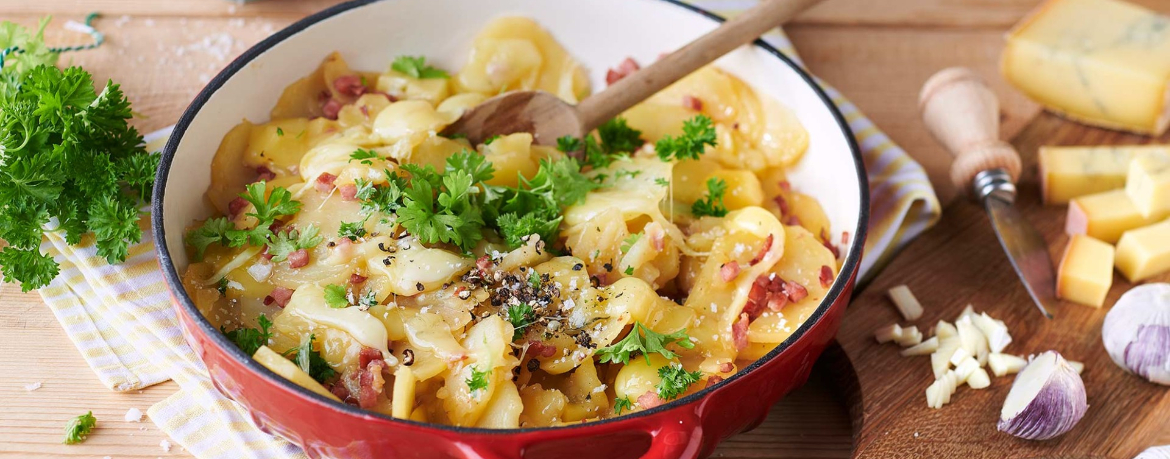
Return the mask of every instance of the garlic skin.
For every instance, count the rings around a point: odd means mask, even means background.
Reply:
[[[1163,446],[1155,446],[1147,449],[1133,459],[1170,459],[1170,445],[1165,445]]]
[[[1017,376],[1006,398],[997,427],[1001,431],[1020,438],[1031,440],[1047,440],[1068,432],[1082,419],[1088,408],[1085,389],[1082,379],[1061,355],[1054,351],[1047,351],[1036,356]]]
[[[1132,288],[1121,297],[1106,316],[1102,330],[1102,340],[1107,351],[1115,363],[1127,370],[1149,381],[1164,385],[1170,385],[1170,284],[1156,283],[1142,285]]]

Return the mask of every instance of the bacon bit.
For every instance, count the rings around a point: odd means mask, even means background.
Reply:
[[[787,305],[789,301],[789,297],[784,295],[773,295],[768,298],[767,308],[771,311],[776,312],[780,312]]]
[[[327,172],[318,175],[315,181],[315,186],[318,191],[326,193],[331,192],[334,186],[334,182],[337,178],[337,176]]]
[[[766,298],[770,281],[766,275],[760,275],[753,283],[753,285],[748,294],[749,302],[762,302],[766,300]]]
[[[352,399],[348,389],[342,380],[338,380],[328,385],[328,390],[339,399],[343,401],[344,403],[352,405],[357,405]]]
[[[774,236],[771,234],[769,234],[762,245],[760,250],[751,261],[749,265],[754,265],[760,262],[767,254],[770,250],[774,240]]]
[[[369,109],[368,105],[361,105],[360,107],[360,111],[362,114],[364,118],[368,120],[370,118]]]
[[[701,111],[703,108],[703,104],[701,100],[696,97],[689,95],[684,95],[682,99],[682,105],[686,108],[696,111]]]
[[[374,92],[374,94],[378,94],[383,96],[389,100],[390,102],[394,102],[398,101],[398,98],[393,95],[390,94],[385,92]]]
[[[651,390],[636,399],[638,407],[642,409],[650,409],[661,405],[666,402],[657,395],[656,390]]]
[[[646,226],[646,232],[650,239],[656,251],[662,252],[665,247],[665,233],[662,226],[655,222]]]
[[[740,268],[738,262],[733,260],[726,263],[721,266],[721,273],[722,279],[726,282],[731,282],[737,277],[740,272]]]
[[[265,305],[270,305],[274,303],[278,306],[282,308],[286,306],[294,292],[293,290],[285,287],[280,287],[278,286],[273,289],[268,296],[265,297],[264,302]]]
[[[720,364],[718,368],[720,373],[730,373],[734,370],[734,366],[732,362],[728,361]]]
[[[322,105],[322,109],[324,117],[331,120],[337,120],[339,112],[342,107],[341,103],[335,99],[330,98]]]
[[[539,341],[529,341],[529,350],[536,356],[548,358],[556,354],[558,348],[554,345],[550,345]]]
[[[260,166],[256,167],[257,177],[258,180],[268,181],[273,179],[277,176],[271,169],[265,166]]]
[[[708,388],[718,384],[725,379],[718,375],[713,375],[708,378],[706,383],[705,388]]]
[[[801,301],[808,296],[808,292],[805,287],[792,281],[789,281],[784,283],[783,289],[784,293],[789,300],[794,303]]]
[[[249,205],[248,201],[241,197],[237,197],[229,202],[228,206],[229,214],[233,220]]]
[[[384,388],[385,380],[382,374],[382,370],[385,366],[384,361],[379,360],[370,362],[369,366],[358,371],[358,384],[360,389],[358,397],[358,404],[363,409],[372,407],[376,405],[378,401],[378,397],[382,392]]]
[[[787,191],[791,191],[791,185],[789,181],[785,180],[782,180],[778,182],[778,186],[783,190],[787,192]]]
[[[638,63],[629,56],[616,67],[609,69],[607,72],[606,79],[607,85],[611,85],[621,79],[631,74],[640,69],[640,67]]]
[[[352,184],[342,185],[338,189],[343,200],[350,201],[356,200],[356,194],[357,192],[356,185]]]
[[[307,265],[309,261],[309,254],[307,249],[302,248],[290,253],[287,257],[289,267],[294,269],[303,267]]]
[[[835,259],[840,257],[839,249],[834,245],[830,241],[829,235],[823,226],[820,231],[820,235],[822,243],[833,255]]]
[[[493,265],[492,259],[489,255],[485,254],[476,260],[476,266],[482,271],[487,272]]]
[[[732,333],[734,342],[737,350],[742,350],[748,346],[748,339],[747,334],[750,323],[750,319],[747,313],[741,313],[738,321],[735,322],[732,327]]]
[[[355,273],[350,276],[348,283],[352,285],[359,285],[365,283],[368,278],[364,276]]]
[[[802,223],[798,216],[793,215],[785,218],[784,224],[790,226],[802,226]]]
[[[267,228],[274,234],[282,232],[287,232],[293,229],[292,224],[286,227],[283,221],[279,220],[274,220],[272,224]]]
[[[340,93],[352,97],[358,97],[365,93],[367,89],[362,83],[360,75],[344,75],[335,79],[333,83],[334,88]]]
[[[832,283],[833,279],[833,273],[831,268],[824,264],[821,268],[819,278],[821,285],[826,288]]]
[[[383,356],[380,350],[370,347],[362,347],[359,353],[359,368],[363,369],[368,368],[369,364],[375,361],[379,361],[383,360]]]
[[[268,246],[265,246],[260,255],[266,260],[271,260],[274,256],[275,255],[269,253],[268,250]]]
[[[846,247],[849,243],[850,237],[850,233],[847,231],[843,231],[841,235],[841,245],[846,245]]]
[[[790,209],[787,199],[782,195],[778,195],[773,198],[773,200],[777,205],[780,211],[781,216],[789,215]]]

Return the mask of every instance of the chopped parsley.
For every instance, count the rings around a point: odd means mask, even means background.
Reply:
[[[7,20],[0,24],[0,47],[5,49],[6,61],[0,73],[0,171],[0,238],[8,243],[0,252],[4,281],[18,283],[25,292],[48,285],[59,273],[59,264],[39,249],[46,226],[54,217],[67,244],[80,245],[83,234],[93,234],[97,255],[112,264],[125,261],[130,244],[140,242],[143,233],[138,224],[141,203],[149,201],[160,156],[146,151],[140,133],[127,122],[132,116],[131,106],[118,85],[110,81],[100,93],[96,92],[92,75],[79,66],[61,70],[55,66],[59,54],[44,44],[42,33],[47,19],[34,34]],[[18,46],[24,53],[7,52]]]
[[[341,285],[331,284],[325,286],[323,296],[327,305],[332,308],[345,308],[351,305],[348,297],[348,293],[345,287]]]
[[[284,136],[284,132],[282,128],[281,127],[277,127],[276,131],[276,135],[279,137],[283,137]]]
[[[228,280],[224,277],[219,279],[216,283],[216,288],[218,292],[219,292],[221,296],[225,296],[227,292],[228,286]]]
[[[371,307],[378,305],[377,292],[372,289],[368,290],[358,298],[358,302],[357,306],[363,310],[365,310]]]
[[[499,135],[494,135],[490,137],[483,141],[483,145],[489,145],[502,136]]]
[[[272,255],[272,261],[279,262],[286,260],[289,254],[301,249],[310,249],[316,247],[324,238],[318,235],[319,229],[315,226],[311,224],[300,230],[296,229],[291,229],[287,231],[280,231],[274,234],[268,244],[268,254]]]
[[[339,226],[338,237],[347,238],[354,241],[366,235],[366,229],[364,228],[365,220],[353,222],[341,222]]]
[[[289,349],[284,355],[294,361],[298,366],[303,371],[318,382],[323,383],[331,379],[336,376],[336,372],[321,355],[320,353],[314,350],[312,345],[315,338],[315,334],[311,334],[302,338],[300,345],[296,348]]]
[[[477,199],[481,194],[479,188],[474,187],[472,174],[468,171],[456,170],[446,173],[437,173],[431,165],[424,167],[408,164],[402,167],[411,174],[408,187],[402,191],[404,204],[397,211],[398,223],[424,243],[449,243],[457,246],[465,252],[470,252],[483,237],[484,220]]]
[[[529,285],[535,290],[539,290],[541,283],[541,277],[539,273],[535,269],[529,268],[529,272],[528,281]]]
[[[573,152],[579,150],[581,147],[581,140],[570,135],[566,135],[557,139],[557,149],[562,152],[567,153]]]
[[[631,170],[623,169],[615,171],[615,179],[620,177],[627,176],[631,178],[634,178],[641,174],[644,171],[638,170]]]
[[[685,371],[681,364],[676,363],[672,363],[659,369],[658,374],[661,380],[656,386],[657,394],[662,400],[667,401],[672,400],[684,393],[689,386],[699,381],[702,375],[700,371],[689,372]]]
[[[261,314],[257,320],[260,328],[241,327],[230,331],[225,331],[221,325],[221,332],[232,342],[248,356],[252,356],[261,346],[266,345],[273,336],[270,330],[272,323],[265,315]]]
[[[507,319],[514,327],[513,342],[523,337],[525,328],[535,323],[535,313],[533,307],[526,303],[522,303],[517,305],[507,306]]]
[[[626,397],[616,398],[614,404],[614,409],[615,415],[620,415],[623,410],[628,410],[633,411],[634,405],[630,398],[628,396]]]
[[[391,63],[391,69],[400,73],[419,79],[446,78],[450,76],[444,71],[426,64],[426,58],[423,56],[399,56]]]
[[[465,380],[469,390],[473,395],[480,391],[488,388],[489,384],[487,377],[488,375],[488,371],[479,371],[476,366],[471,366],[471,376]]]
[[[624,270],[624,274],[628,276],[632,276],[633,275],[635,270],[634,270],[633,266],[629,266]]]
[[[669,186],[671,182],[667,179],[662,177],[657,177],[659,178],[655,178],[654,183],[661,186]]]
[[[624,239],[620,247],[620,249],[623,254],[627,253],[638,240],[642,237],[642,233],[634,233]]]
[[[663,137],[656,143],[655,148],[657,155],[664,161],[690,159],[698,159],[704,152],[706,146],[716,146],[716,133],[712,120],[704,115],[697,115],[683,122],[682,135],[675,137],[668,135]]]
[[[370,149],[363,149],[359,148],[350,154],[350,158],[347,162],[358,161],[362,164],[368,165],[372,165],[372,160],[380,157],[376,152]]]
[[[696,217],[707,216],[723,217],[728,213],[728,209],[724,205],[723,198],[727,188],[727,183],[721,179],[712,177],[707,180],[706,184],[708,191],[707,197],[693,203],[691,208],[692,212]]]
[[[602,150],[611,155],[619,153],[629,153],[634,151],[641,147],[645,142],[640,137],[642,133],[639,130],[629,127],[626,120],[620,117],[615,117],[597,128]]]
[[[628,363],[632,355],[640,353],[645,357],[646,361],[650,364],[650,353],[657,353],[668,359],[674,359],[678,355],[665,347],[673,343],[690,350],[695,346],[684,328],[671,334],[660,334],[646,327],[639,322],[635,322],[634,326],[624,339],[614,344],[598,350],[597,354],[600,358],[600,363],[619,362],[624,364]]]
[[[523,245],[523,238],[532,234],[538,234],[542,240],[550,244],[557,240],[562,217],[561,212],[563,208],[584,200],[586,193],[601,187],[580,172],[580,167],[574,159],[568,158],[554,161],[541,160],[539,169],[531,180],[521,177],[517,188],[491,187],[487,189],[487,210],[489,221],[493,221],[511,250]]]
[[[70,445],[80,443],[84,441],[96,426],[96,420],[91,411],[83,415],[78,416],[70,421],[65,428],[65,435],[64,444]]]

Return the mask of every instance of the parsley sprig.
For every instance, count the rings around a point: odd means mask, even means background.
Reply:
[[[399,56],[391,63],[391,69],[415,78],[421,79],[444,78],[449,78],[449,75],[444,71],[426,64],[426,58],[423,56]]]
[[[684,393],[689,386],[699,381],[702,375],[701,371],[687,372],[679,363],[672,363],[658,369],[658,374],[661,380],[656,386],[657,394],[662,400],[672,400]]]
[[[289,254],[301,249],[311,249],[317,246],[324,238],[318,235],[319,229],[315,226],[309,223],[303,230],[293,229],[285,231],[279,231],[273,236],[268,244],[268,254],[272,255],[272,261],[279,262],[286,260]]]
[[[725,207],[723,199],[727,188],[727,184],[724,180],[714,177],[710,177],[706,182],[706,186],[708,190],[707,196],[703,199],[693,202],[691,210],[695,217],[707,216],[722,217],[728,213],[728,209]]]
[[[263,345],[267,345],[269,341],[273,336],[270,330],[272,323],[265,315],[261,314],[257,320],[260,327],[259,329],[247,327],[241,327],[227,332],[221,325],[221,332],[232,342],[246,354],[250,356],[254,354]]]
[[[345,308],[351,305],[348,297],[348,293],[345,287],[341,285],[332,284],[330,285],[326,285],[323,290],[323,298],[327,305],[332,308]]]
[[[660,159],[664,161],[690,159],[697,159],[704,153],[706,146],[716,146],[716,133],[713,122],[710,118],[704,115],[697,115],[683,122],[682,135],[675,137],[668,135],[661,138],[655,145],[655,150]]]
[[[284,353],[284,356],[294,361],[301,370],[320,383],[324,383],[336,376],[336,372],[321,355],[320,353],[314,350],[312,345],[315,338],[315,334],[311,334],[306,337],[303,337],[300,344],[297,348],[291,348]]]
[[[566,153],[579,151],[583,150],[584,163],[596,169],[607,167],[614,161],[626,157],[645,143],[641,138],[641,131],[628,126],[627,122],[624,118],[618,117],[608,121],[597,128],[599,140],[591,135],[586,135],[583,140],[569,136],[564,136],[557,139],[557,149]]]
[[[488,371],[481,371],[475,366],[471,366],[471,376],[465,380],[469,390],[474,396],[481,390],[486,390],[489,386],[489,382],[487,378],[488,374]]]
[[[533,307],[525,302],[517,305],[507,306],[507,319],[514,327],[513,341],[520,340],[523,336],[527,327],[535,323],[535,312]]]
[[[66,426],[65,431],[65,438],[63,443],[70,445],[83,442],[96,426],[96,420],[91,411],[83,415],[78,416],[70,421]]]
[[[44,22],[34,35],[11,22],[0,24],[0,48],[19,47],[25,52],[9,56],[0,73],[0,149],[3,153],[0,169],[0,235],[9,245],[0,251],[0,263],[5,281],[20,283],[23,292],[45,286],[59,274],[59,265],[39,248],[46,226],[54,217],[68,245],[78,245],[84,233],[93,233],[98,256],[110,263],[120,263],[127,257],[129,244],[141,241],[142,231],[138,224],[140,204],[149,200],[160,156],[146,152],[138,131],[127,123],[132,115],[130,104],[118,86],[110,80],[99,94],[95,91],[92,76],[78,66],[62,70],[55,67],[58,54],[44,45],[42,38]]]
[[[614,404],[614,413],[619,416],[623,410],[628,410],[632,411],[634,407],[632,400],[628,396],[626,397],[616,398]]]
[[[359,161],[361,164],[372,165],[372,160],[380,157],[375,151],[368,149],[363,149],[359,148],[350,154],[350,158],[347,162]]]
[[[270,253],[288,248],[284,245],[275,248],[273,244],[287,244],[285,240],[277,243],[279,235],[274,235],[270,228],[276,219],[299,212],[302,203],[293,200],[290,192],[282,187],[276,187],[265,197],[266,181],[259,181],[246,186],[240,197],[252,205],[252,210],[246,214],[257,219],[257,224],[253,228],[236,229],[233,223],[225,217],[209,218],[200,227],[190,230],[186,237],[186,243],[195,249],[195,259],[200,260],[208,247],[214,243],[227,247],[241,247],[248,244],[259,246],[268,245]],[[298,248],[315,247],[320,241],[313,242],[316,231],[315,227],[310,236],[300,240],[304,233],[298,233],[298,242],[306,245]],[[310,231],[310,226],[305,228],[304,232]]]
[[[695,346],[684,328],[671,334],[660,334],[646,327],[639,322],[635,322],[634,326],[624,339],[614,344],[598,350],[597,354],[600,358],[600,363],[617,362],[625,364],[629,363],[631,356],[639,353],[645,357],[647,363],[650,363],[650,353],[657,353],[668,359],[673,359],[677,357],[676,353],[666,348],[667,345],[674,344],[687,349],[691,349]]]

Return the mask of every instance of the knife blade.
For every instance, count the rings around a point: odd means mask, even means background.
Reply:
[[[994,194],[983,198],[984,206],[1000,243],[1029,294],[1040,311],[1049,319],[1054,318],[1047,308],[1055,302],[1055,275],[1047,244],[1042,235],[1021,215],[1012,202]]]

